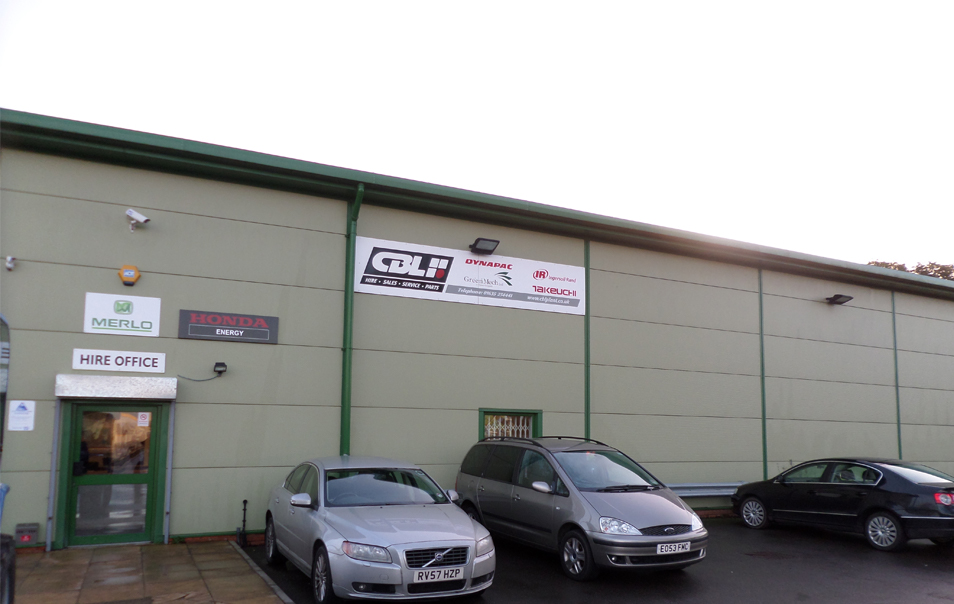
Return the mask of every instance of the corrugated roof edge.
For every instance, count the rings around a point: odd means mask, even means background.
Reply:
[[[205,143],[0,108],[0,146],[244,184],[347,200],[352,200],[358,183],[365,184],[364,203],[381,205],[517,227],[595,241],[618,244],[914,294],[954,300],[954,282],[945,280],[848,262],[540,204],[532,202]]]

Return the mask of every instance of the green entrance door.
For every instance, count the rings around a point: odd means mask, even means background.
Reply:
[[[160,456],[162,405],[155,403],[133,404],[74,404],[71,413],[69,448],[70,455],[66,529],[68,545],[76,545],[152,541],[157,511],[162,500],[159,491],[165,469]]]

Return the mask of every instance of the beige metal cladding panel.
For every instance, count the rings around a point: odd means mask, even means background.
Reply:
[[[286,467],[185,468],[173,470],[170,530],[172,536],[181,535],[220,533],[234,533],[242,524],[243,500],[248,500],[247,519],[247,531],[260,531],[264,529],[269,494],[272,487],[281,484],[291,469],[304,458]]]
[[[476,238],[480,237],[499,240],[500,244],[491,259],[497,256],[503,256],[578,266],[584,266],[584,245],[582,240],[513,228],[387,208],[379,206],[368,205],[362,207],[357,231],[360,236],[467,251]]]
[[[954,321],[954,301],[931,298],[909,294],[897,293],[895,303],[896,312],[900,315],[908,315],[920,317],[936,319],[946,321]]]
[[[4,192],[4,248],[24,262],[34,261],[115,268],[125,264],[135,265],[143,272],[186,275],[253,282],[274,283],[342,290],[345,248],[343,236],[335,233],[158,210],[141,209],[152,221],[130,233],[124,207],[86,201],[18,193]]]
[[[131,207],[151,217],[148,210],[159,210],[308,229],[313,229],[343,234],[346,227],[346,203],[325,198],[197,178],[5,149],[0,167],[4,189],[60,197],[89,200],[117,206],[120,214]]]
[[[16,525],[22,523],[38,523],[40,527],[38,542],[42,543],[46,537],[46,519],[50,474],[48,469],[42,472],[10,472],[4,466],[3,482],[10,485],[10,492],[5,499],[0,533],[14,535]]]
[[[584,366],[576,364],[425,354],[358,350],[354,352],[353,405],[365,407],[395,407],[440,409],[523,408],[569,411],[582,411],[584,394]]]
[[[894,385],[894,351],[890,348],[878,348],[769,336],[765,336],[765,371],[767,376],[867,384]]]
[[[766,436],[769,462],[783,463],[784,468],[806,460],[832,456],[844,456],[897,457],[898,451],[897,434],[897,423],[886,423],[818,421],[783,420],[767,420]]]
[[[593,364],[668,369],[749,375],[759,375],[759,335],[755,334],[597,318],[592,318],[591,323],[591,360]]]
[[[767,335],[887,348],[893,347],[893,336],[892,317],[890,311],[870,310],[862,307],[831,305],[823,301],[797,299],[766,294],[763,298],[764,318],[764,333]]]
[[[903,387],[920,388],[954,391],[954,356],[910,352],[898,350],[898,359],[899,385]]]
[[[30,431],[5,431],[3,447],[2,471],[3,482],[8,482],[7,478],[17,473],[36,472],[49,472],[51,460],[51,445],[53,441],[53,429],[56,405],[53,400],[35,400],[34,430]],[[7,409],[11,408],[11,400],[23,400],[22,396],[13,396],[7,399]],[[8,416],[3,422],[8,427]]]
[[[463,356],[582,363],[584,355],[583,317],[564,314],[367,294],[357,294],[355,298],[355,347],[361,349],[457,355]]]
[[[594,438],[618,448],[640,462],[748,462],[761,460],[762,443],[760,418],[742,419],[734,418],[686,417],[616,414],[593,414],[591,418],[591,432]]]
[[[591,370],[591,410],[597,413],[622,413],[691,416],[736,417],[761,417],[761,396],[759,376],[741,375],[605,366],[593,366]]]
[[[180,379],[178,387],[178,400],[192,402],[272,403],[303,405],[337,405],[340,385],[341,349],[278,345],[270,345],[120,336],[16,330],[14,336],[16,344],[16,362],[11,369],[11,396],[22,399],[51,399],[53,395],[53,377],[58,373],[90,375],[110,375],[114,372],[72,370],[72,352],[75,348],[166,353],[166,373],[147,375],[172,377],[179,375],[200,379],[213,376],[212,367],[216,361],[227,362],[229,370],[218,380],[198,383]],[[125,372],[118,375],[133,375]]]
[[[895,422],[897,418],[896,392],[893,385],[878,385],[779,378],[766,378],[766,414],[768,418],[806,420],[858,422]]]
[[[707,462],[703,461],[687,462],[674,462],[656,461],[641,464],[660,480],[667,484],[741,482],[757,481],[762,479],[762,461],[721,462]],[[686,503],[695,508],[700,500],[699,498],[686,499]],[[713,507],[730,507],[727,499],[719,505]]]
[[[896,318],[899,350],[923,352],[954,356],[954,317],[950,320],[941,320],[898,314]]]
[[[888,291],[809,277],[767,271],[763,271],[763,292],[766,296],[773,295],[788,297],[827,304],[826,299],[836,294],[844,294],[854,297],[845,305],[854,308],[863,308],[891,312],[891,293]]]
[[[222,342],[190,341],[188,348],[182,347],[182,352],[167,357],[167,374],[172,375],[183,375],[194,378],[211,376],[214,362],[222,361],[228,363],[228,371],[221,378],[206,382],[178,381],[178,401],[195,403],[220,402],[247,404],[337,407],[340,403],[341,353],[337,349],[284,346],[272,346]]]
[[[754,333],[758,333],[758,295],[754,292],[708,286],[656,278],[650,278],[599,271],[590,271],[591,312],[593,316],[711,328]]]
[[[470,447],[475,442],[479,424],[477,410],[415,409],[358,408],[352,407],[352,454],[378,456],[419,464],[459,464]]]
[[[954,391],[934,390],[915,388],[900,388],[901,421],[905,424],[938,425],[954,426]]]
[[[582,411],[577,413],[557,412],[545,412],[542,419],[543,427],[543,435],[559,435],[582,436],[585,434],[585,417]],[[582,408],[582,399],[579,406]]]
[[[337,454],[339,449],[339,426],[340,410],[336,407],[310,407],[274,405],[194,404],[177,403],[174,460],[174,468],[288,466],[294,465],[305,459]]]
[[[595,242],[591,243],[590,256],[591,269],[679,281],[758,292],[758,271],[755,269],[677,255]]]
[[[954,440],[954,426],[940,426],[908,425],[902,424],[902,440],[904,460],[920,460],[930,466],[942,470],[940,462],[954,465],[954,449],[951,445]]]
[[[160,337],[177,338],[180,309],[202,310],[275,316],[280,317],[279,340],[282,344],[340,347],[343,297],[341,292],[318,289],[152,274],[145,274],[134,288],[123,286],[119,280],[118,269],[78,267],[38,263],[18,265],[16,272],[4,275],[2,298],[4,313],[13,324],[14,329],[83,333],[85,294],[89,292],[161,298]],[[147,340],[155,338],[133,338]]]

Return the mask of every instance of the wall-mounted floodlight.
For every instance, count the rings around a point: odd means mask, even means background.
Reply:
[[[473,253],[477,254],[488,255],[493,254],[500,242],[497,240],[482,238],[477,238],[474,243],[469,246]]]
[[[854,297],[842,294],[835,294],[834,296],[826,298],[827,303],[833,305],[842,305],[852,300]]]
[[[222,362],[215,362],[213,370],[217,375],[218,378],[220,376],[227,371],[227,367],[226,363]]]

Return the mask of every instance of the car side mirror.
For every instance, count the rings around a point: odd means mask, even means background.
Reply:
[[[292,495],[290,499],[290,505],[294,507],[311,508],[312,506],[312,501],[310,495],[306,493],[297,493],[299,494]]]
[[[446,492],[447,497],[454,503],[458,502],[460,498],[459,494],[456,490],[452,489],[448,489]]]
[[[531,488],[536,491],[546,494],[552,493],[553,491],[550,485],[545,482],[541,481],[536,481],[531,484]]]

